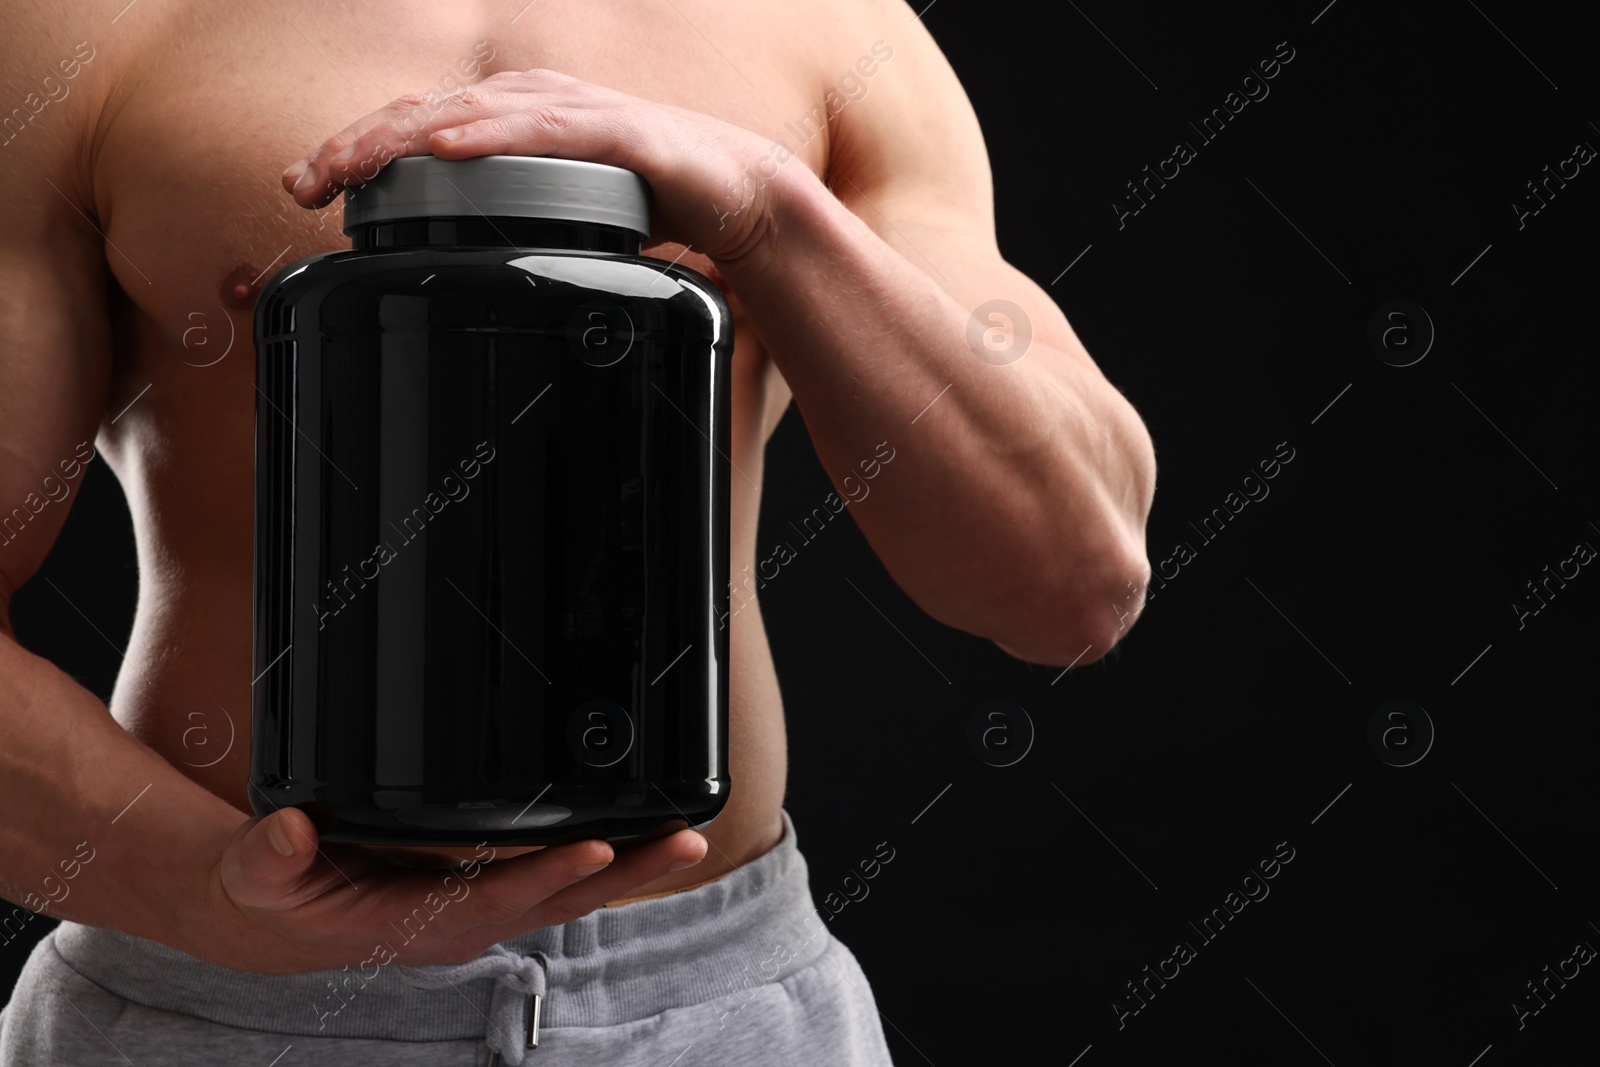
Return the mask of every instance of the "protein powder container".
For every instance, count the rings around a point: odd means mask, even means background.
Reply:
[[[649,229],[649,187],[639,175],[616,167],[547,158],[493,156],[450,162],[430,156],[395,159],[371,182],[344,192],[344,230],[354,247],[304,258],[276,273],[255,307],[258,389],[255,430],[254,666],[250,799],[257,814],[300,806],[330,841],[423,844],[540,844],[585,837],[620,838],[710,821],[727,799],[728,630],[718,625],[716,595],[728,582],[731,315],[718,288],[698,272],[638,254]]]

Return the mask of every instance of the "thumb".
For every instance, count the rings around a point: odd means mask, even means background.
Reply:
[[[306,875],[316,861],[318,853],[318,835],[308,816],[296,808],[284,808],[254,822],[228,845],[221,863],[221,882],[229,897],[240,906],[268,910],[285,910],[303,903]]]

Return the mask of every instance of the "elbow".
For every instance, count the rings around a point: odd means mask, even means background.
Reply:
[[[1014,658],[1025,662],[1060,668],[1081,668],[1104,658],[1127,632],[1128,625],[1094,625],[1087,620],[1073,619],[1052,627],[1011,634],[990,639],[999,649]]]
[[[1022,572],[1032,576],[1017,599],[1017,609],[991,621],[992,628],[985,633],[1004,653],[1030,663],[1077,668],[1104,658],[1122,641],[1142,614],[1152,573],[1145,547],[1145,528],[1153,504],[1155,459],[1153,442],[1129,404],[1123,401],[1130,428],[1119,451],[1132,469],[1100,485],[1101,508],[1080,512],[1072,522],[1038,521]]]
[[[1049,578],[1036,582],[1025,601],[986,634],[998,648],[1017,659],[1042,665],[1079,668],[1100,660],[1125,638],[1142,613],[1151,570],[1142,547],[1122,546],[1057,564]]]

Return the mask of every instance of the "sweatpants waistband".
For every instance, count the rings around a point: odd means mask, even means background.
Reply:
[[[404,938],[390,942],[392,962],[288,975],[262,975],[209,964],[165,945],[108,929],[63,922],[54,933],[55,950],[75,971],[109,992],[137,1004],[239,1028],[307,1036],[433,1041],[483,1037],[491,1017],[502,1018],[512,989],[525,993],[527,973],[536,960],[543,994],[542,1027],[599,1027],[631,1022],[780,980],[812,963],[832,941],[811,900],[807,871],[788,812],[783,812],[784,837],[772,850],[717,880],[677,894],[601,909],[577,920],[510,939],[460,967],[404,967]]]

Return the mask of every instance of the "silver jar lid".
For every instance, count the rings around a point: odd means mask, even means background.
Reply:
[[[635,172],[607,165],[547,157],[496,155],[451,161],[425,155],[392,159],[370,182],[345,189],[343,231],[348,236],[360,226],[397,219],[472,215],[521,217],[601,224],[624,228],[649,238],[650,191],[647,182]]]

